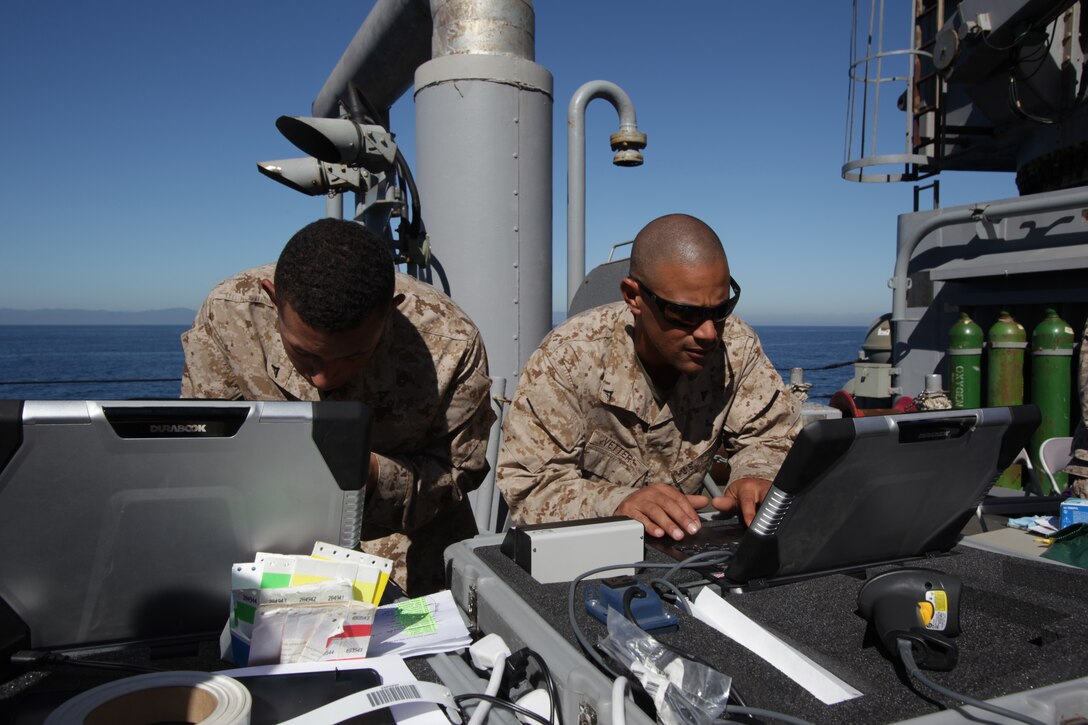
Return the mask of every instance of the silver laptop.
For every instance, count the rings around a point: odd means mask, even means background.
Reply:
[[[252,561],[256,551],[309,554],[316,539],[355,547],[361,527],[364,477],[369,463],[370,411],[362,404],[338,402],[247,402],[170,400],[160,401],[0,401],[0,599],[28,626],[34,648],[66,648],[95,644],[200,636],[220,630],[228,616],[231,563]]]

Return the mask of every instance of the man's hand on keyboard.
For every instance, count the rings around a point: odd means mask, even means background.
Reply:
[[[695,534],[702,525],[696,509],[707,506],[710,500],[706,495],[687,495],[671,485],[660,483],[655,483],[634,492],[625,499],[615,511],[615,515],[627,516],[642,523],[648,536],[658,538],[667,535],[679,542],[687,534]],[[720,498],[727,498],[727,494]]]
[[[750,525],[755,516],[758,507],[772,484],[770,480],[754,478],[741,478],[731,482],[720,497],[715,497],[711,502],[714,508],[723,512],[739,512],[744,521],[745,525]]]

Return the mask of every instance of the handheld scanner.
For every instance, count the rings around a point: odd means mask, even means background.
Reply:
[[[919,667],[937,670],[951,670],[956,664],[959,652],[951,639],[960,633],[959,608],[962,586],[961,580],[954,575],[921,568],[903,568],[882,573],[864,583],[858,595],[858,612],[870,622],[885,654],[893,659],[897,659],[897,640],[904,639],[910,642],[913,656]]]

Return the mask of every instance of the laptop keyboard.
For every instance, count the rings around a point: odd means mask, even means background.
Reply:
[[[735,553],[743,534],[746,529],[735,520],[722,521],[711,520],[705,522],[700,531],[693,535],[686,536],[682,541],[675,541],[669,538],[647,539],[647,545],[677,560],[683,560],[695,555],[711,552],[720,552]],[[720,568],[724,571],[725,564],[707,564],[707,568]]]
[[[684,539],[686,540],[672,543],[672,547],[681,552],[687,557],[710,552],[722,552],[735,553],[739,540],[733,541],[701,541]]]

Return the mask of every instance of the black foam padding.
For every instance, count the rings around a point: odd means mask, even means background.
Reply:
[[[749,706],[766,708],[816,722],[857,723],[891,722],[923,715],[958,705],[910,681],[900,666],[883,656],[865,620],[856,613],[857,596],[865,578],[896,567],[883,565],[857,575],[836,574],[755,592],[726,595],[729,603],[864,694],[859,698],[828,707],[753,653],[692,618],[683,615],[678,632],[658,636],[669,645],[698,655],[731,677]],[[928,673],[936,682],[955,691],[985,700],[1088,675],[1088,572],[961,547],[948,555],[899,565],[923,567],[958,575],[965,585],[960,612],[963,633],[954,640],[959,648],[959,665],[951,672]],[[493,547],[482,547],[475,552],[563,637],[578,648],[567,621],[567,583],[541,585]],[[578,590],[577,620],[591,642],[604,635],[605,627],[584,611]],[[649,551],[648,559],[664,561],[662,555]]]

